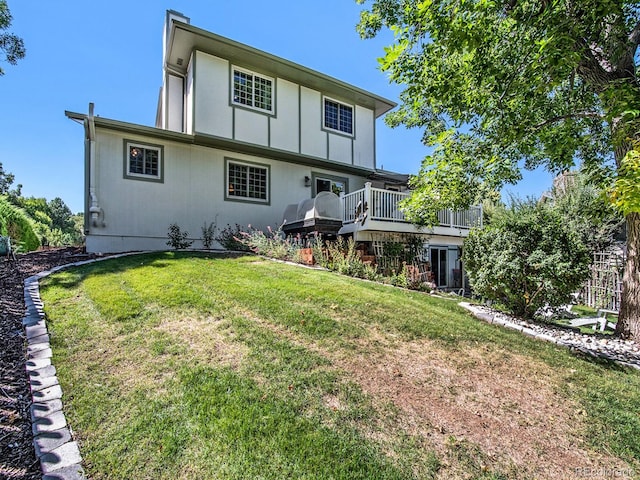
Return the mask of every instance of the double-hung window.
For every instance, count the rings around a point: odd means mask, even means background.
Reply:
[[[269,203],[269,167],[265,165],[256,164],[227,159],[226,164],[226,199],[256,202],[261,203]]]
[[[324,100],[324,127],[328,129],[335,130],[349,135],[353,135],[353,107],[325,97]]]
[[[163,182],[163,146],[144,144],[131,141],[125,140],[125,151],[124,174],[124,178]]]
[[[264,111],[269,113],[273,112],[273,79],[250,71],[233,67],[232,92],[233,103]]]

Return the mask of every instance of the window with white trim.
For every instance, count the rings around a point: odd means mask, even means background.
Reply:
[[[334,130],[351,135],[353,134],[353,107],[336,101],[326,97],[324,99],[324,127],[329,129]]]
[[[250,71],[233,67],[232,90],[233,103],[269,112],[273,112],[273,79]]]
[[[124,174],[125,178],[155,181],[163,181],[163,146],[144,144],[125,140],[125,170]]]
[[[226,198],[229,200],[239,200],[265,203],[269,203],[269,166],[250,163],[240,162],[228,159],[226,166],[227,175],[226,182],[227,186],[226,191]]]

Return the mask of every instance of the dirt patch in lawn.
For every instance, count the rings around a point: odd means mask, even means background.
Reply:
[[[428,340],[392,344],[367,356],[350,355],[338,361],[340,367],[349,372],[365,392],[381,402],[393,402],[400,412],[395,418],[398,427],[427,441],[445,460],[440,471],[444,478],[457,477],[464,474],[455,458],[457,449],[475,447],[474,460],[481,472],[484,468],[504,472],[511,478],[575,478],[580,471],[601,472],[629,469],[619,459],[594,452],[585,446],[579,435],[585,421],[584,412],[553,389],[560,381],[549,367],[530,358],[488,347],[468,348],[458,356]]]
[[[255,318],[256,322],[292,342],[328,359],[354,381],[380,406],[379,411],[386,411],[390,401],[398,412],[376,427],[363,433],[383,445],[390,445],[401,429],[420,440],[423,445],[436,451],[442,460],[438,478],[473,478],[489,471],[499,472],[513,479],[565,479],[582,477],[581,472],[587,472],[590,478],[609,478],[608,472],[619,475],[615,478],[628,478],[629,466],[616,457],[593,451],[585,442],[582,435],[587,421],[586,412],[559,392],[558,387],[564,380],[549,366],[532,358],[485,345],[465,347],[461,352],[450,351],[430,340],[398,341],[373,326],[349,351],[329,349],[303,339],[286,328]],[[339,399],[332,397],[324,400],[329,408],[340,409]]]
[[[156,328],[160,331],[170,334],[178,344],[186,346],[196,359],[205,364],[210,364],[235,368],[239,366],[249,350],[241,344],[229,342],[228,335],[221,331],[222,319],[212,317],[198,318],[181,318],[164,321]]]

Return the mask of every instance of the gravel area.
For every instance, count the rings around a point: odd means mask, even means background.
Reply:
[[[546,324],[534,323],[513,317],[484,306],[472,305],[464,302],[460,304],[471,311],[475,316],[491,323],[497,323],[509,328],[521,331],[525,334],[570,348],[595,357],[607,359],[633,368],[640,369],[640,345],[630,340],[625,340],[609,335],[596,333],[592,334],[584,334],[572,329]]]

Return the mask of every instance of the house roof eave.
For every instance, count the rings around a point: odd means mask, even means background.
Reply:
[[[295,82],[306,87],[316,89],[325,93],[339,96],[343,99],[371,109],[375,112],[376,119],[397,106],[395,102],[317,71],[280,57],[180,21],[174,19],[172,23],[171,40],[166,58],[167,67],[175,71],[179,71],[185,74],[191,54],[194,50],[198,50],[227,59],[230,61],[260,69],[275,76]]]
[[[133,135],[145,136],[162,141],[171,141],[213,148],[287,162],[367,177],[375,173],[373,169],[343,163],[297,153],[234,140],[201,133],[189,134],[178,132],[100,117],[94,117],[94,121],[97,128],[103,128]],[[83,121],[88,115],[69,111],[65,111],[65,115],[72,120]]]

